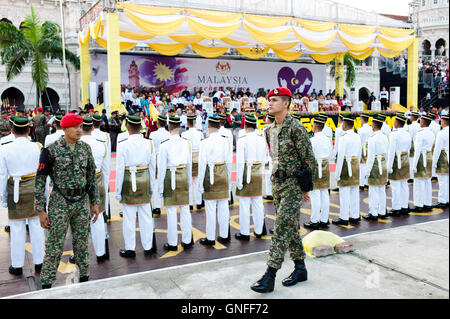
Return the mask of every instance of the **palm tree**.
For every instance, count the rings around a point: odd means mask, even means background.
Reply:
[[[361,61],[352,57],[349,53],[345,53],[344,58],[344,64],[347,68],[346,69],[345,82],[348,87],[352,87],[355,81],[356,75],[355,69],[355,65],[361,65]],[[335,77],[335,68],[336,58],[332,61],[328,63],[331,65],[330,74]]]
[[[62,62],[63,58],[61,32],[58,24],[49,21],[41,22],[31,4],[31,14],[27,16],[19,28],[8,22],[0,22],[0,52],[1,64],[5,65],[6,71],[6,77],[9,82],[21,73],[25,65],[30,64],[33,82],[36,86],[36,105],[40,105],[41,92],[45,92],[48,82],[48,68],[47,64],[50,60],[57,59]],[[67,61],[71,64],[78,70],[80,66],[79,58],[73,53],[66,49],[65,53]]]

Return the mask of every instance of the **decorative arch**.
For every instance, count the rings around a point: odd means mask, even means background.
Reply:
[[[50,106],[55,110],[55,109],[59,108],[59,105],[60,97],[57,91],[49,87],[47,87],[45,91],[41,94],[42,105],[45,107]]]
[[[362,101],[367,104],[368,99],[369,101],[370,94],[372,91],[368,88],[364,86],[358,89],[358,100],[361,101]]]
[[[446,56],[446,43],[445,39],[441,38],[439,38],[435,43],[435,56]]]
[[[1,104],[4,105],[23,107],[24,107],[25,97],[25,96],[21,90],[16,87],[11,86],[3,91],[0,96]]]
[[[431,42],[428,40],[424,40],[422,43],[423,56],[424,55],[431,55],[432,51],[431,53]]]

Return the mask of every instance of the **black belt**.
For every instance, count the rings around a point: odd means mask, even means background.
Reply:
[[[77,196],[79,196],[84,195],[85,191],[85,189],[60,189],[60,191],[63,195],[72,197]]]
[[[272,181],[277,180],[283,181],[287,179],[288,178],[292,177],[292,175],[287,173],[287,172],[283,170],[277,169],[272,175]]]

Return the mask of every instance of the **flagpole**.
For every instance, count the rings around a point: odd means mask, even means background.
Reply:
[[[61,18],[62,38],[62,47],[63,65],[64,73],[67,71],[66,64],[65,43],[65,32],[64,25],[63,6],[63,0],[60,0],[60,12]],[[68,113],[68,110],[70,101],[69,100],[66,104],[66,113]],[[66,80],[64,76],[65,92],[67,88]],[[69,95],[67,93],[66,97],[68,98]]]

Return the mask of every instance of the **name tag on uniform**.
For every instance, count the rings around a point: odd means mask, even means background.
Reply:
[[[70,162],[72,161],[72,159],[67,157],[57,157],[56,159],[57,161]]]
[[[289,138],[289,140],[285,140],[279,143],[279,145],[284,145],[289,143],[293,143],[292,142]]]

